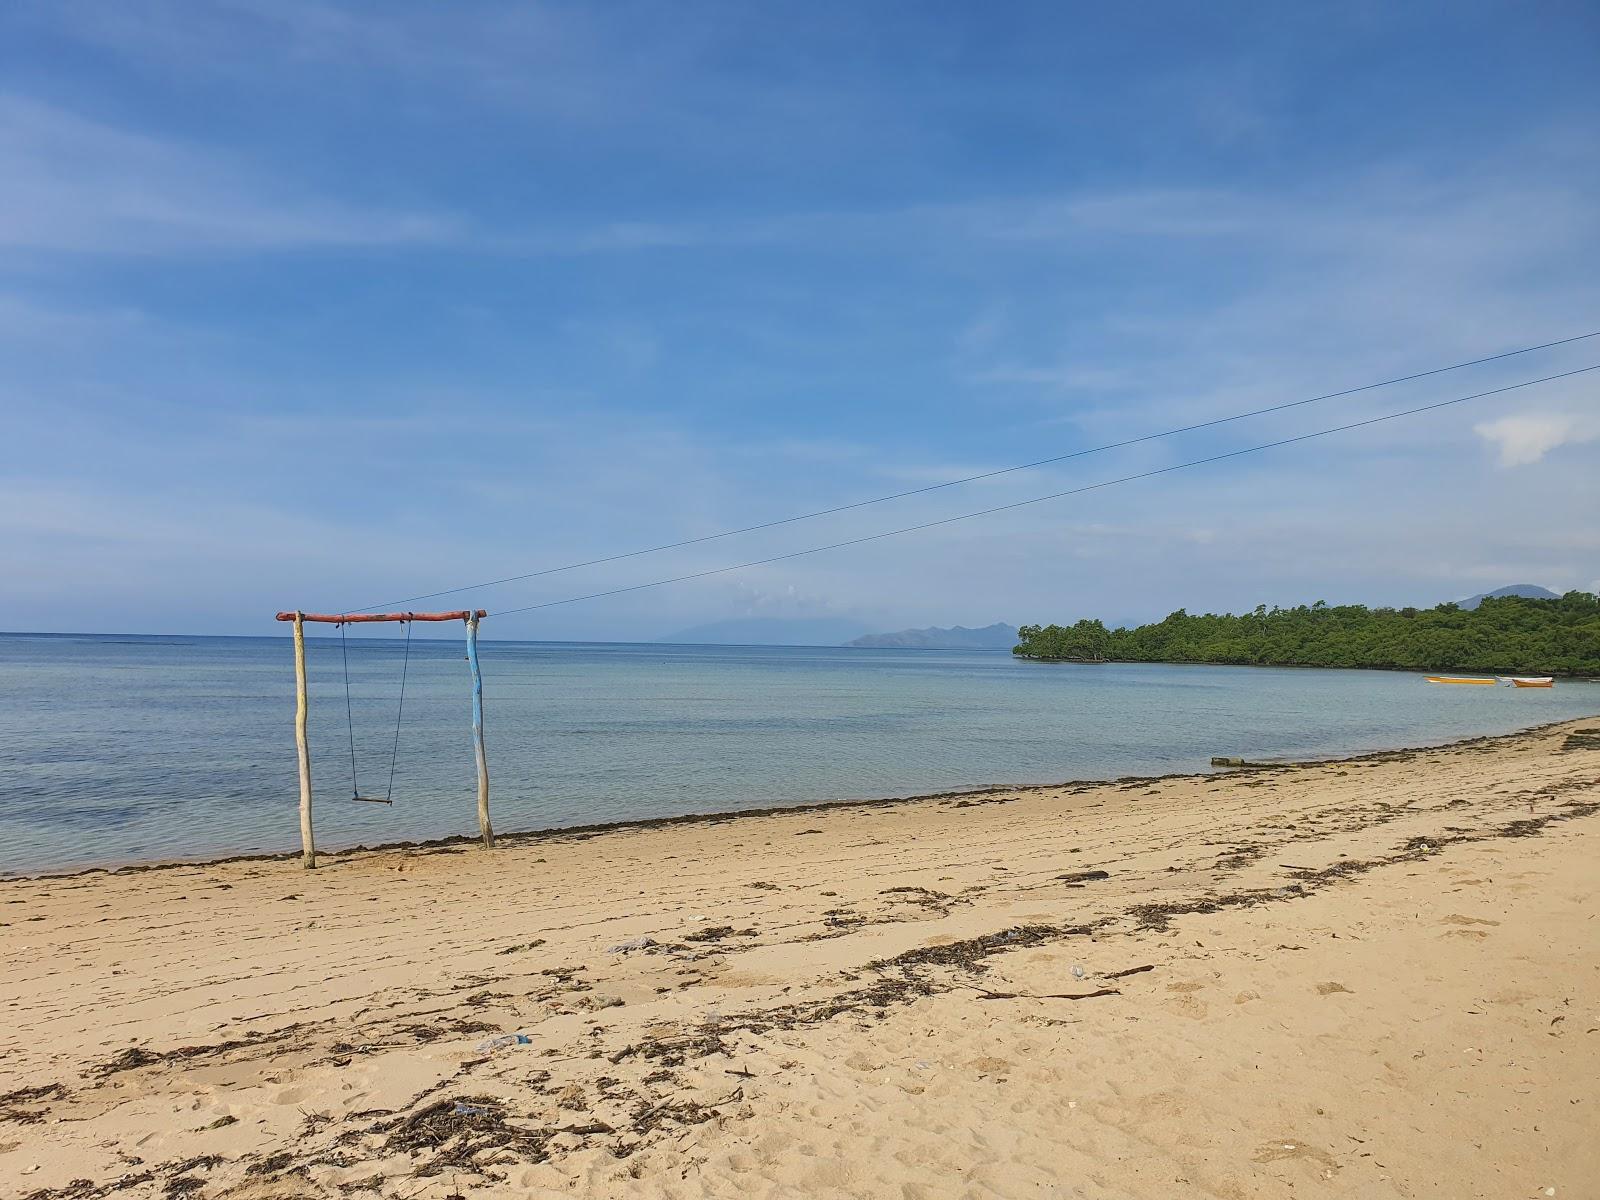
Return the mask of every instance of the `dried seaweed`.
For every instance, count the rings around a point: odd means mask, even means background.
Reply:
[[[685,1098],[668,1099],[654,1104],[644,1103],[635,1111],[631,1128],[634,1132],[642,1135],[653,1131],[669,1120],[681,1126],[701,1124],[719,1115],[715,1110],[724,1105],[735,1102],[743,1098],[742,1088],[736,1088],[731,1094],[715,1101],[704,1103]]]
[[[188,1045],[161,1052],[154,1052],[141,1047],[130,1047],[102,1063],[89,1069],[88,1074],[97,1079],[104,1079],[114,1074],[160,1063],[185,1061],[196,1058],[211,1057],[242,1049],[255,1049],[284,1040],[301,1030],[302,1024],[296,1023],[271,1032],[251,1032],[244,1037],[207,1045]]]
[[[449,1168],[472,1169],[479,1155],[489,1151],[509,1150],[528,1162],[543,1162],[548,1156],[547,1145],[557,1131],[548,1129],[526,1129],[507,1124],[503,1103],[492,1096],[443,1098],[412,1114],[375,1127],[373,1132],[388,1133],[382,1149],[387,1153],[407,1153],[413,1155],[432,1151],[434,1155],[412,1172],[419,1177],[433,1176]]]
[[[98,1185],[88,1178],[78,1178],[61,1187],[39,1189],[24,1195],[21,1200],[100,1200],[105,1196],[153,1181],[155,1177],[151,1171],[145,1170],[125,1175],[107,1183]]]
[[[1571,731],[1567,735],[1564,742],[1560,748],[1561,751],[1588,750],[1600,749],[1600,728],[1585,728]]]
[[[276,1173],[285,1170],[294,1163],[294,1155],[288,1151],[279,1151],[250,1164],[246,1169],[246,1175],[263,1175]]]
[[[0,1096],[0,1122],[8,1121],[20,1124],[34,1124],[42,1122],[49,1110],[48,1104],[38,1107],[42,1102],[65,1099],[68,1093],[64,1085],[57,1083],[15,1089]]]
[[[707,943],[720,941],[729,937],[738,936],[742,937],[757,936],[757,931],[752,928],[737,930],[732,926],[714,926],[683,935],[686,942],[701,943]]]

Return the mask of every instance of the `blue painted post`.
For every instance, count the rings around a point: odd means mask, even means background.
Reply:
[[[472,720],[475,746],[478,792],[478,817],[483,844],[486,849],[492,849],[494,842],[489,806],[489,783],[483,729],[483,701],[482,682],[477,649],[478,613],[472,613],[466,618],[468,659],[472,678]]]

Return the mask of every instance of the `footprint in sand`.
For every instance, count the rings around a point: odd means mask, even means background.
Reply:
[[[1209,1013],[1206,1004],[1197,996],[1193,994],[1203,989],[1206,985],[1199,981],[1179,981],[1167,984],[1167,991],[1176,994],[1164,1002],[1164,1007],[1175,1014],[1197,1020],[1202,1019]]]
[[[1340,1169],[1338,1165],[1326,1151],[1306,1144],[1293,1135],[1282,1139],[1263,1144],[1252,1157],[1252,1162],[1265,1163],[1293,1160],[1308,1160],[1321,1166],[1327,1175]]]
[[[1003,1078],[1011,1072],[1011,1064],[1007,1061],[992,1057],[980,1057],[966,1064],[981,1077],[992,1077]]]

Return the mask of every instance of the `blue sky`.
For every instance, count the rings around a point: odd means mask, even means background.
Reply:
[[[275,609],[352,607],[751,523],[1600,328],[1600,15],[1585,3],[1252,5],[640,4],[16,3],[0,21],[0,629],[270,632]],[[641,639],[716,618],[846,616],[873,627],[1110,617],[1317,600],[1425,604],[1510,582],[1600,587],[1600,379],[1590,376],[1285,450],[900,539],[697,582],[504,619],[499,636]],[[461,597],[494,610],[736,562],[1005,502],[1600,361],[1599,340],[1558,351],[770,532]]]

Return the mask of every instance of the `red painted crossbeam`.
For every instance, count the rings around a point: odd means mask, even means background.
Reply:
[[[488,615],[486,609],[428,613],[340,614],[323,614],[280,612],[276,614],[276,620],[283,622],[295,621],[297,614],[303,622],[342,624],[378,622],[398,622],[413,621],[436,622],[463,620],[473,616],[483,618]]]

